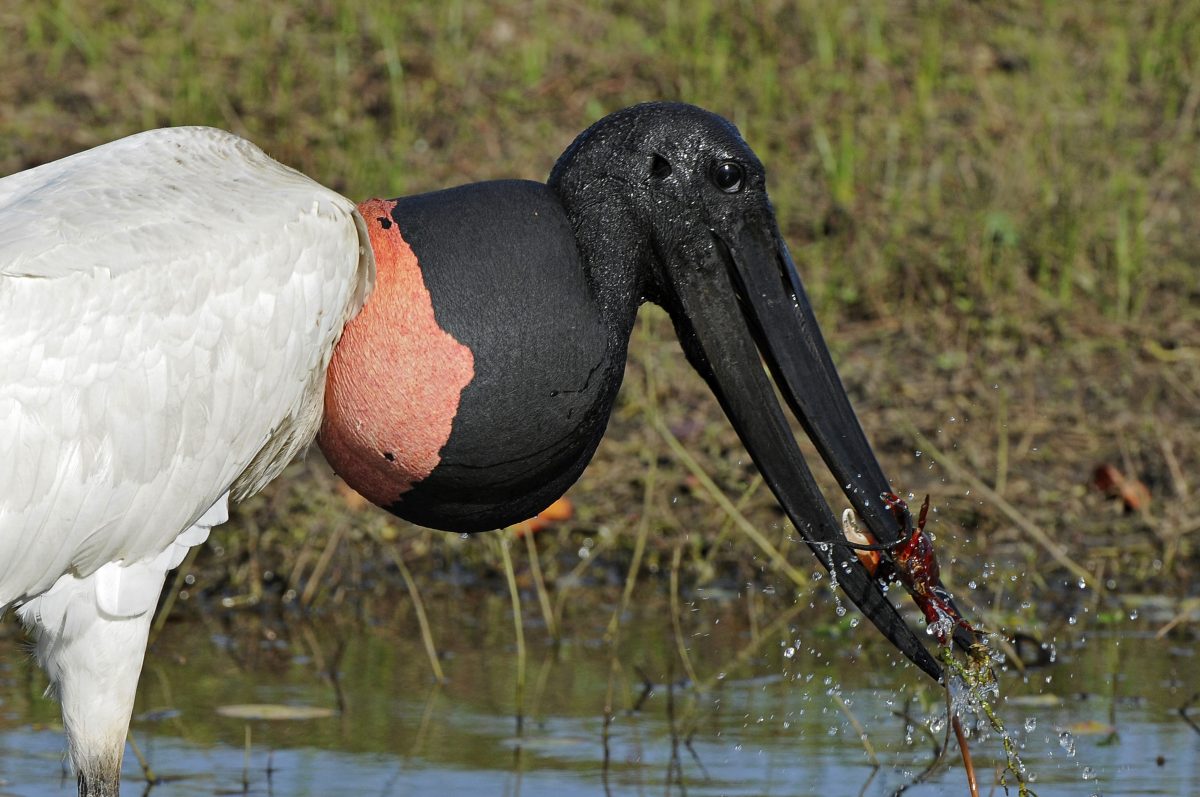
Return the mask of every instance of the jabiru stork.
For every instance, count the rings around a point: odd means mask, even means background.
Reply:
[[[424,526],[461,532],[491,530],[531,516],[560,496],[585,468],[601,439],[619,389],[634,317],[645,300],[667,308],[689,362],[704,376],[783,509],[844,592],[900,651],[935,679],[941,668],[850,550],[802,457],[762,362],[878,544],[896,544],[901,527],[879,498],[890,489],[845,394],[768,200],[764,168],[732,124],[712,113],[683,104],[642,104],[607,116],[576,137],[546,182],[494,181],[357,206],[225,131],[195,127],[149,131],[0,179],[0,609],[11,605],[36,637],[36,655],[60,701],[80,795],[114,795],[150,623],[166,574],[227,515],[227,504],[255,493],[316,438],[333,468],[358,492],[390,512]]]

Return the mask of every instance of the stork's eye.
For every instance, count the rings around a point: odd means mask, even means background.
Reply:
[[[724,161],[717,164],[712,174],[713,183],[722,191],[728,193],[736,193],[742,189],[745,177],[744,168],[739,164],[732,161]]]

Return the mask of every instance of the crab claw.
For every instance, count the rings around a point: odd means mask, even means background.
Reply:
[[[860,561],[872,578],[876,577],[879,572],[879,568],[881,561],[881,554],[873,538],[860,529],[855,511],[850,508],[845,508],[842,513],[841,520],[843,536],[855,546],[854,550]]]

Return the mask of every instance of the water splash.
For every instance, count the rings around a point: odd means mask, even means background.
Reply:
[[[1038,797],[1029,785],[1036,779],[1026,768],[1019,755],[1017,743],[1003,724],[992,704],[999,696],[999,686],[993,669],[1004,658],[981,641],[972,647],[965,662],[954,656],[953,649],[949,644],[943,646],[939,657],[946,669],[950,717],[972,716],[978,721],[986,718],[986,723],[1000,737],[1006,758],[1005,768],[1000,774],[999,782],[1007,794],[1009,778],[1015,779],[1019,797]],[[1030,722],[1028,718],[1025,723],[1028,730]]]
[[[838,566],[831,554],[832,547],[829,543],[819,542],[815,546],[822,556],[828,560],[831,565],[828,570],[830,578],[829,589],[835,604],[835,613],[840,618],[847,614],[847,610],[841,599],[838,576]],[[814,579],[818,578],[815,573]]]

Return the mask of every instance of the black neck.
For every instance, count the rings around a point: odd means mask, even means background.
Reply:
[[[579,172],[561,168],[570,155],[569,151],[554,169],[547,184],[557,196],[573,228],[584,272],[607,327],[619,342],[619,360],[623,368],[627,344],[638,309],[645,299],[649,236],[632,203],[620,199],[627,192],[611,178],[596,179],[588,182],[581,181]]]
[[[586,192],[557,193],[541,183],[499,180],[398,200],[388,224],[396,223],[418,259],[439,326],[474,353],[474,376],[462,393],[451,435],[433,472],[388,509],[423,525],[457,531],[486,530],[530,517],[562,494],[583,470],[603,435],[624,371],[628,342],[642,294],[636,228],[622,207],[609,201],[601,212],[590,212]]]

